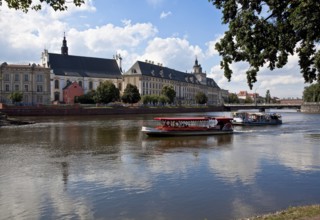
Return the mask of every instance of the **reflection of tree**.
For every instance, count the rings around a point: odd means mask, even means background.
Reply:
[[[65,185],[67,185],[68,181],[69,171],[69,163],[67,162],[61,162],[62,177],[63,177],[62,179]]]

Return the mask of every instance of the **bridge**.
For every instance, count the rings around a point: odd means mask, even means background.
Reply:
[[[256,104],[224,104],[225,110],[230,111],[236,111],[242,109],[258,109],[259,111],[263,111],[266,109],[284,109],[282,108],[289,109],[301,109],[301,105],[303,104],[288,104],[270,103],[260,103]]]

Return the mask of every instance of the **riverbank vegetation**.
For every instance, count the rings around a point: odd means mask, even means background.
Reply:
[[[285,210],[270,214],[263,215],[250,218],[247,220],[294,220],[292,219],[299,220],[315,220],[320,219],[320,205],[311,205],[309,206],[291,207]]]
[[[303,96],[303,100],[306,102],[320,102],[320,83],[315,83],[317,84],[313,84],[304,88]]]

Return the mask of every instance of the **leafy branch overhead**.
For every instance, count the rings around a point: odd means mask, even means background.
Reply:
[[[80,7],[81,5],[85,3],[85,1],[83,0],[41,0],[36,1],[28,0],[3,0],[7,3],[8,7],[14,9],[18,10],[22,10],[24,12],[28,12],[29,9],[34,10],[41,10],[41,3],[46,3],[56,11],[63,11],[68,9],[67,6],[68,3],[72,3],[76,6]],[[0,0],[0,7],[2,4],[2,0]],[[37,2],[35,3],[33,5],[33,2]]]
[[[256,77],[260,68],[266,64],[269,69],[282,68],[288,61],[288,56],[297,53],[299,57],[299,61],[300,69],[306,83],[311,83],[315,81],[320,81],[320,53],[317,47],[320,39],[320,24],[319,20],[320,14],[320,1],[308,0],[212,0],[208,0],[218,9],[222,10],[223,15],[222,24],[228,24],[229,29],[225,33],[224,37],[216,44],[216,48],[222,58],[221,66],[224,70],[225,77],[230,81],[233,72],[230,67],[230,63],[242,61],[247,62],[250,66],[246,72],[248,84],[251,90],[253,85],[257,80]]]

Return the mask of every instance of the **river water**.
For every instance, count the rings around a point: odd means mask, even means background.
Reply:
[[[307,114],[282,111],[283,124],[278,126],[244,127],[236,127],[233,135],[161,138],[149,138],[140,133],[141,126],[152,122],[152,118],[159,115],[135,116],[90,116],[68,117],[43,117],[21,118],[38,122],[32,125],[0,128],[0,219],[202,219],[237,219],[272,212],[292,206],[320,203],[320,114]],[[229,113],[205,113],[209,115],[229,115]],[[195,114],[182,114],[186,116]]]

